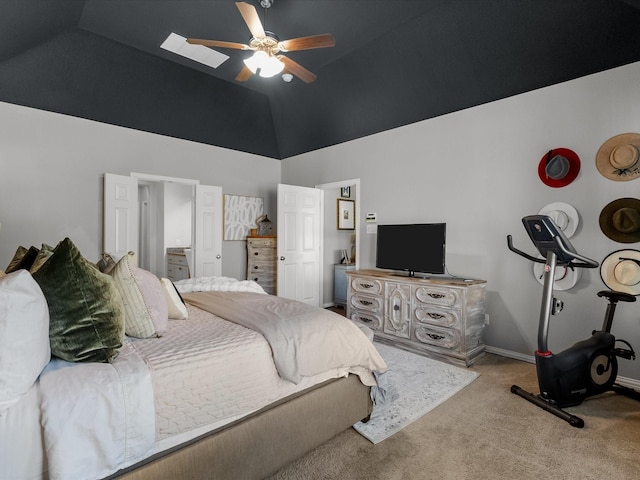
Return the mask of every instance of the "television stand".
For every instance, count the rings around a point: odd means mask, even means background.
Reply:
[[[379,270],[348,270],[347,317],[359,324],[365,325],[372,329],[376,339],[417,353],[468,366],[472,364],[484,354],[485,348],[482,338],[485,321],[485,281],[460,278],[442,277],[422,278],[396,274]]]

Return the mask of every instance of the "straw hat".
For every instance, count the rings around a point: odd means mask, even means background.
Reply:
[[[554,188],[563,187],[571,183],[577,176],[580,170],[580,160],[577,154],[571,150],[566,148],[557,148],[549,151],[543,156],[538,165],[538,174],[542,182],[549,186]]]
[[[601,277],[604,283],[609,289],[635,295],[640,295],[640,251],[629,249],[627,250],[619,250],[610,254],[602,261],[600,269]]]
[[[603,233],[612,240],[622,243],[632,243],[640,241],[640,200],[635,198],[623,198],[612,201],[604,207],[600,214],[599,221],[600,227]]]
[[[628,181],[640,177],[640,134],[634,133],[625,133],[613,137],[604,142],[596,154],[596,166],[599,172],[606,178],[616,181]]]
[[[582,273],[582,268],[572,268],[562,265],[557,265],[555,273],[555,277],[553,289],[557,291],[562,291],[570,289],[576,285],[580,278]],[[545,263],[533,263],[533,275],[540,284],[544,284],[544,278],[543,276]]]
[[[579,216],[577,211],[573,206],[563,202],[554,202],[543,207],[538,213],[540,215],[545,215],[549,216],[564,234],[567,238],[571,238],[575,233],[579,224]]]

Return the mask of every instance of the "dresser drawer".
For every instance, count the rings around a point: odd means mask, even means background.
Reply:
[[[273,249],[276,245],[276,242],[274,238],[247,238],[247,246],[254,248],[269,248]]]
[[[459,330],[442,328],[429,325],[418,324],[414,326],[412,334],[413,340],[424,344],[436,346],[446,349],[459,351],[461,347],[461,335]]]
[[[170,280],[175,281],[181,280],[189,278],[189,271],[187,267],[178,265],[168,264],[167,269],[167,276]]]
[[[349,298],[349,302],[352,308],[363,311],[368,312],[374,312],[382,315],[384,305],[384,301],[382,297],[377,297],[368,295],[358,294],[354,294]]]
[[[384,284],[380,280],[368,278],[357,277],[353,277],[351,281],[351,287],[354,292],[366,293],[372,295],[381,295],[384,290]]]
[[[173,254],[167,254],[167,263],[171,265],[176,265],[186,267],[188,266],[187,260],[185,255]]]
[[[350,319],[355,322],[359,324],[365,325],[375,331],[383,329],[382,328],[383,323],[381,314],[375,312],[371,312],[356,310],[352,310],[350,315]]]
[[[248,275],[261,274],[268,274],[275,275],[275,266],[273,262],[268,262],[250,261],[248,264]]]
[[[273,261],[275,257],[275,250],[268,248],[250,248],[248,251],[248,261],[262,260],[264,261],[268,260]]]
[[[415,299],[419,302],[450,307],[459,307],[461,304],[461,291],[453,288],[442,288],[442,287],[426,285],[427,286],[414,286],[413,294]]]
[[[414,306],[412,318],[416,321],[425,324],[440,326],[451,328],[460,328],[461,322],[461,312],[457,309],[446,308],[423,303],[419,303]]]

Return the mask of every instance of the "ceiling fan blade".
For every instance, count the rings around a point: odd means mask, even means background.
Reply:
[[[279,55],[277,58],[284,63],[285,69],[291,73],[299,78],[306,83],[310,83],[316,80],[317,76],[296,62],[283,55]]]
[[[236,2],[236,5],[239,10],[253,37],[260,38],[266,37],[266,35],[260,19],[254,6],[249,4],[245,2]]]
[[[329,34],[321,34],[319,35],[302,37],[286,40],[279,43],[280,50],[285,52],[289,51],[304,50],[310,49],[331,47],[335,46],[335,39]]]
[[[234,49],[247,50],[251,48],[248,45],[234,42],[211,40],[191,38],[187,38],[187,43],[192,44],[201,45],[209,47],[214,47]]]
[[[243,81],[247,81],[253,74],[252,72],[248,67],[244,66],[243,68],[238,74],[235,79],[235,80],[243,82]]]

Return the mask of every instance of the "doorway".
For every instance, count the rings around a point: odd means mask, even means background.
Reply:
[[[321,306],[325,308],[334,305],[334,274],[335,266],[343,263],[343,251],[346,250],[350,261],[354,269],[359,269],[360,233],[360,178],[344,180],[325,184],[320,184],[315,187],[324,191],[323,235],[322,242],[321,269]],[[353,212],[354,218],[353,229],[338,229],[338,200],[353,201]]]

